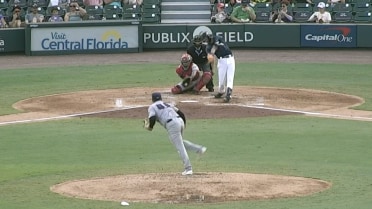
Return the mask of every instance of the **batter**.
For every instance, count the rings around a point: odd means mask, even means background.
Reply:
[[[183,140],[183,130],[185,129],[186,119],[184,114],[178,108],[173,105],[163,102],[161,94],[157,92],[152,93],[152,98],[153,104],[150,105],[148,109],[148,118],[149,122],[147,125],[145,121],[145,128],[151,132],[157,120],[167,131],[169,138],[179,154],[183,162],[184,167],[184,171],[182,173],[184,176],[193,174],[192,166],[188,155],[187,150],[190,150],[200,154],[204,154],[207,149],[205,146],[198,145],[186,140]]]
[[[230,49],[227,44],[223,41],[222,37],[216,36],[209,34],[204,33],[203,36],[208,44],[207,48],[207,52],[216,56],[218,60],[217,64],[219,81],[219,85],[218,92],[215,96],[215,98],[221,98],[226,90],[226,95],[223,102],[230,102],[232,93],[234,80],[235,70],[235,60],[233,55]]]

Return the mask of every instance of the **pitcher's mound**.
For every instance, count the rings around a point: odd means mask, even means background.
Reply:
[[[79,180],[66,182],[52,186],[51,190],[62,195],[79,198],[100,200],[117,201],[159,203],[210,203],[230,201],[236,201],[266,199],[294,197],[298,197],[312,194],[326,189],[330,187],[330,183],[323,181],[309,178],[273,175],[261,174],[237,173],[197,173],[191,176],[183,176],[179,173],[159,173],[155,174],[142,174],[115,176],[102,178]]]

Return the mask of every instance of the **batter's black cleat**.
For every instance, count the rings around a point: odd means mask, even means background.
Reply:
[[[227,88],[226,97],[224,98],[224,102],[229,103],[231,99],[232,89],[231,88]]]
[[[214,98],[222,98],[223,93],[218,93],[214,95]]]
[[[208,88],[208,92],[214,92],[214,88]]]

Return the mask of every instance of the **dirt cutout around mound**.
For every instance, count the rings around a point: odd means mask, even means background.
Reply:
[[[159,203],[216,203],[220,202],[282,198],[295,197],[299,197],[319,192],[329,188],[331,184],[324,181],[308,178],[260,174],[236,173],[197,173],[191,176],[183,176],[178,173],[160,173],[156,174],[137,174],[107,177],[103,178],[80,180],[65,182],[51,187],[52,191],[66,196],[85,199],[90,199],[110,201],[115,201]]]

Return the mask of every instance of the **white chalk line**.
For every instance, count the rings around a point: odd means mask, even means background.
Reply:
[[[355,116],[347,116],[343,115],[331,114],[315,112],[296,110],[286,109],[280,108],[266,107],[262,106],[262,104],[253,105],[233,104],[237,106],[253,108],[257,109],[272,110],[286,112],[303,114],[311,116],[316,116],[332,118],[346,118],[358,120],[368,121],[372,121],[372,118],[367,117]],[[112,112],[122,110],[133,109],[143,107],[145,107],[145,105],[139,105],[137,106],[128,106],[121,108],[117,108],[109,110],[100,111],[83,113],[64,115],[60,116],[50,117],[35,119],[22,120],[6,122],[0,122],[0,126],[2,125],[6,125],[22,123],[38,122],[43,121],[62,119],[74,117],[104,113]],[[232,104],[207,104],[212,106],[213,105],[217,106],[224,105],[228,106]]]
[[[313,116],[317,116],[333,118],[346,118],[362,120],[372,121],[372,118],[367,117],[355,116],[347,116],[343,115],[331,114],[315,112],[304,111],[296,110],[285,109],[277,108],[267,107],[252,105],[237,105],[240,106],[254,108],[258,109],[273,110],[287,112],[303,114]]]
[[[38,122],[45,121],[62,119],[81,116],[97,114],[101,113],[105,113],[112,112],[120,110],[135,109],[135,108],[146,107],[143,105],[139,106],[128,106],[121,108],[117,108],[109,110],[99,111],[83,113],[71,114],[58,116],[41,118],[35,119],[20,120],[14,121],[4,122],[0,122],[0,126],[4,125],[8,125],[22,123]]]

